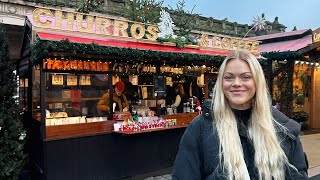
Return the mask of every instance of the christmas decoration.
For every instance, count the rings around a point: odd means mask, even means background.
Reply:
[[[260,30],[264,30],[264,29],[266,25],[266,20],[264,16],[264,15],[263,13],[261,17],[259,16],[257,16],[253,18],[253,22],[252,26],[244,36],[243,38],[244,38],[248,35],[251,30],[255,29],[255,31]]]
[[[83,0],[83,2],[80,7],[79,6],[78,12],[86,13],[93,12],[99,12],[103,10],[104,0]]]
[[[224,60],[224,56],[217,56],[197,54],[168,52],[162,51],[143,50],[128,48],[123,48],[107,46],[100,46],[96,44],[72,43],[68,40],[56,41],[48,41],[37,39],[32,46],[32,54],[30,59],[33,63],[38,64],[42,63],[42,60],[46,58],[50,52],[60,52],[71,53],[75,56],[78,54],[99,55],[110,56],[114,56],[126,58],[130,57],[132,59],[147,59],[151,62],[159,62],[159,60],[168,60],[167,63],[178,64],[176,63],[185,64],[191,64],[195,62],[195,60],[199,63],[211,63],[216,64],[220,63]],[[106,59],[101,59],[102,63],[108,60]]]
[[[199,29],[196,27],[200,26],[196,24],[193,21],[199,17],[199,14],[193,13],[195,6],[193,7],[191,11],[189,11],[185,10],[185,1],[183,0],[179,0],[176,6],[176,9],[170,8],[170,11],[169,11],[174,22],[178,30],[176,31],[176,35],[181,36],[185,36],[185,37],[190,35],[192,30]]]
[[[22,128],[22,124],[20,120],[20,114],[14,96],[16,96],[17,90],[17,84],[16,79],[14,74],[15,66],[10,58],[9,52],[9,48],[5,40],[5,37],[1,23],[0,25],[0,88],[0,153],[0,179],[7,180],[16,180],[24,164],[25,156],[23,151],[25,142],[24,137],[25,132]]]
[[[160,32],[159,31],[158,36],[163,38],[170,37],[175,37],[173,30],[175,26],[172,19],[171,18],[169,13],[163,9],[161,9],[160,16],[160,23],[159,21],[158,25]]]

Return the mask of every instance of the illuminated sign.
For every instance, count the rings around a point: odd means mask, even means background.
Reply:
[[[48,28],[53,29],[62,30],[66,30],[79,32],[99,34],[106,35],[122,37],[128,37],[128,29],[132,37],[136,39],[140,39],[145,36],[147,39],[155,41],[158,37],[158,27],[155,25],[145,25],[134,21],[129,29],[129,21],[115,19],[111,18],[96,16],[75,12],[67,12],[59,10],[53,10],[42,8],[37,8],[33,11],[32,18],[33,22],[36,27]]]
[[[77,32],[110,36],[128,38],[142,39],[143,38],[148,40],[155,41],[158,37],[158,33],[159,29],[157,25],[152,25],[144,24],[139,22],[135,22],[107,17],[97,16],[75,12],[62,11],[56,9],[36,8],[31,15],[27,15],[31,21],[32,25],[36,27],[61,31]],[[238,38],[227,37],[215,35],[210,37],[206,34],[203,34],[199,42],[201,48],[221,49],[228,50],[244,49],[253,52],[258,52],[257,47],[259,45],[259,41],[250,40],[246,40]]]
[[[320,40],[320,28],[316,29],[318,30],[313,31],[313,42],[316,43],[314,42],[319,42]]]
[[[202,34],[200,41],[200,46],[202,47],[211,48],[216,49],[214,48],[220,49],[235,50],[240,49],[244,49],[248,51],[258,51],[257,46],[259,45],[259,41],[247,40],[235,38],[219,36],[218,35],[210,36],[206,34]]]

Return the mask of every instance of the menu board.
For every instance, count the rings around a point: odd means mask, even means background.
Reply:
[[[63,75],[52,75],[52,85],[63,85]]]
[[[77,84],[77,76],[72,75],[68,75],[67,78],[67,86],[76,86]]]
[[[80,76],[80,85],[91,85],[91,77],[88,75],[84,75]]]

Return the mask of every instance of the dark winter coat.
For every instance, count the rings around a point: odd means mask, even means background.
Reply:
[[[211,180],[219,180],[226,179],[221,168],[219,166],[219,158],[218,154],[219,150],[219,141],[217,135],[213,130],[213,121],[210,107],[211,101],[205,101],[203,114],[198,116],[190,123],[183,136],[180,143],[178,154],[177,154],[173,170],[172,179],[187,180],[198,180],[202,179]],[[299,180],[307,179],[307,161],[299,138],[300,130],[300,125],[283,114],[279,111],[273,108],[272,111],[273,117],[281,124],[288,128],[292,136],[288,136],[281,132],[277,132],[279,136],[284,136],[285,138],[281,145],[290,162],[300,172],[297,172],[291,168],[287,168],[286,173],[286,179]],[[244,154],[244,158],[249,172],[250,178],[255,180],[259,178],[257,169],[254,165],[254,150],[252,142],[248,137],[246,128],[243,126],[238,124],[239,134]],[[236,114],[236,116],[241,116],[241,114]]]

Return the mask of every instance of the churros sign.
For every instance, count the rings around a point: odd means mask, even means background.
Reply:
[[[43,8],[36,8],[32,14],[32,18],[34,26],[44,28],[73,31],[75,32],[90,33],[121,37],[129,37],[128,32],[129,30],[132,37],[136,39],[141,39],[145,36],[147,39],[155,41],[158,37],[158,26],[154,25],[146,25],[142,23],[136,22],[132,22],[105,17],[95,16],[89,14],[85,14],[76,12],[69,12],[58,10],[54,10]],[[129,23],[131,25],[129,28]]]
[[[145,24],[138,22],[134,22],[125,20],[121,20],[113,18],[108,17],[96,16],[89,14],[85,14],[77,12],[71,12],[54,9],[40,8],[36,8],[31,15],[28,16],[34,26],[37,27],[49,29],[67,31],[85,33],[95,34],[109,36],[128,38],[129,37],[134,38],[138,40],[143,39],[154,41],[158,38],[159,29],[157,25]],[[199,40],[200,48],[219,49],[228,50],[245,49],[252,52],[252,51],[257,52],[257,46],[259,45],[259,41],[241,39],[239,38],[227,37],[215,35],[214,36],[203,34]]]

